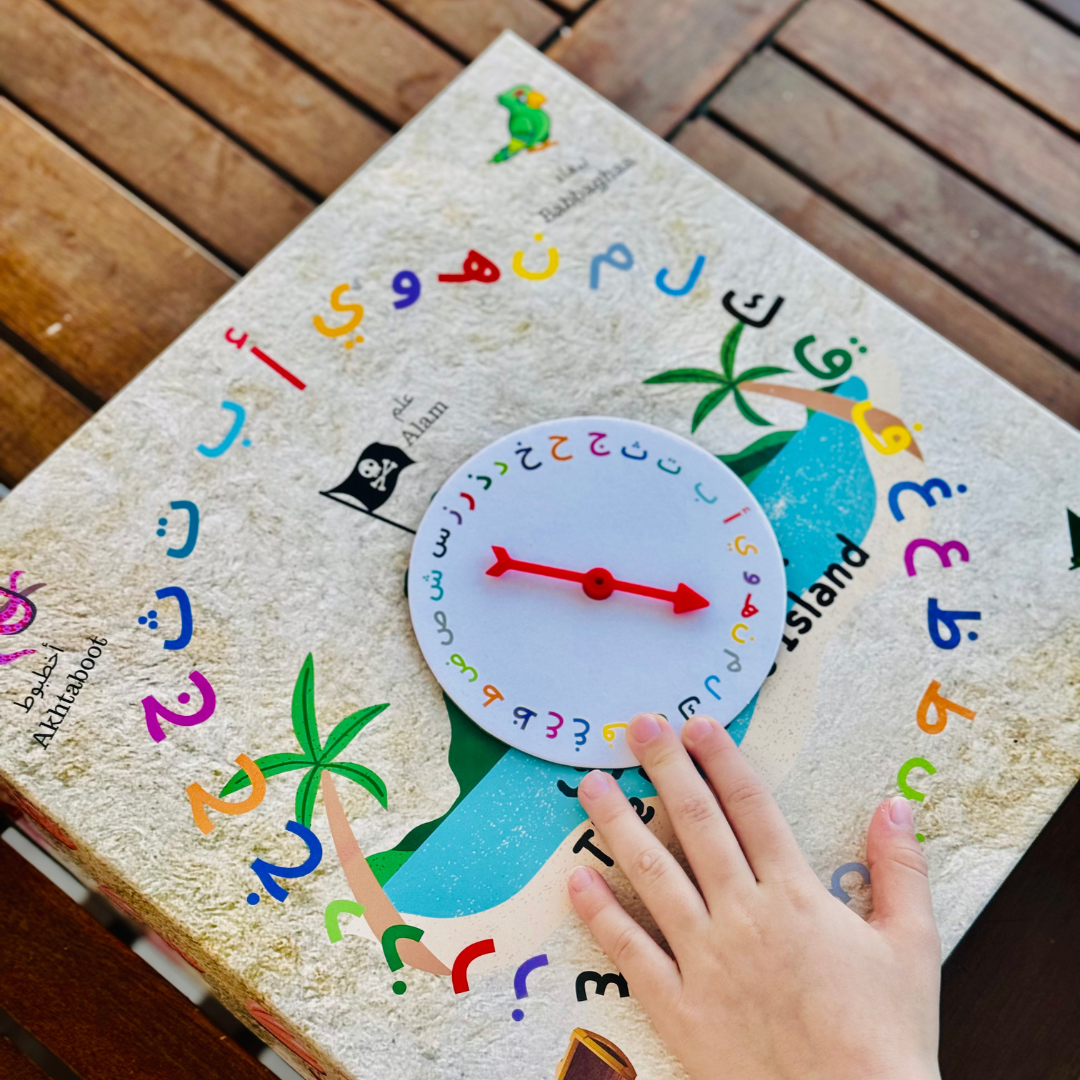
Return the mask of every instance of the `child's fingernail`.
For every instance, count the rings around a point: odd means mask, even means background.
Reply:
[[[633,719],[629,726],[629,732],[637,743],[642,744],[650,742],[660,734],[660,726],[655,716],[648,714],[640,714]]]
[[[890,799],[889,816],[894,825],[910,830],[914,828],[913,812],[910,802],[906,797],[898,796]]]
[[[594,770],[586,775],[579,784],[579,791],[589,798],[598,798],[608,791],[611,783],[611,777],[606,773],[598,770]]]
[[[589,870],[582,866],[576,866],[568,877],[568,885],[571,892],[577,893],[583,891],[588,888],[592,881],[592,876]]]
[[[712,733],[715,722],[703,716],[692,716],[683,727],[683,739],[690,744],[700,743]]]

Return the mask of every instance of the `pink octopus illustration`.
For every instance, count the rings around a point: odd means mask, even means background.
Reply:
[[[10,574],[8,588],[0,587],[0,636],[19,634],[30,626],[36,616],[36,606],[28,598],[31,593],[42,587],[44,583],[39,583],[28,587],[21,592],[17,591],[17,579],[24,572],[16,570]],[[34,653],[35,649],[25,649],[10,654],[0,653],[0,665],[9,663],[22,656]]]

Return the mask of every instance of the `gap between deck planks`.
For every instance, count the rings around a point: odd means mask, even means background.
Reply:
[[[774,44],[959,168],[1074,243],[1080,243],[1080,143],[861,0],[811,0],[780,29]]]
[[[1072,357],[1080,357],[1080,257],[1067,246],[789,60],[769,49],[755,55],[726,84],[710,104],[710,111],[895,238]]]
[[[0,845],[0,978],[0,1005],[23,1027],[86,1080],[114,1080],[119,1076],[152,1077],[157,1080],[269,1080],[273,1074],[227,1039],[189,1001],[6,844]],[[107,1053],[102,1053],[102,1033],[108,1033]]]
[[[674,141],[675,147],[841,265],[992,370],[1074,426],[1080,427],[1080,373],[879,235],[708,118],[702,117],[684,126]]]
[[[234,275],[9,102],[0,97],[0,247],[4,271],[0,276],[0,321],[99,398],[108,400],[234,283]]]

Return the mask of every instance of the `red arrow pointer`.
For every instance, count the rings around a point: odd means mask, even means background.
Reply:
[[[493,546],[496,562],[485,572],[490,576],[498,577],[507,571],[511,570],[580,583],[587,596],[595,600],[607,600],[616,590],[662,600],[672,603],[675,615],[710,606],[708,601],[682,582],[672,591],[616,580],[608,570],[598,567],[583,573],[517,560],[509,556],[505,548]]]

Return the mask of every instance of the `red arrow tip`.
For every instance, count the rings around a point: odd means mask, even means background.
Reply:
[[[704,608],[709,606],[709,601],[683,583],[680,583],[675,591],[673,605],[674,613],[678,614]]]
[[[493,546],[492,550],[497,561],[485,572],[490,576],[501,576],[506,570],[510,568],[511,560],[506,549],[502,547]]]

